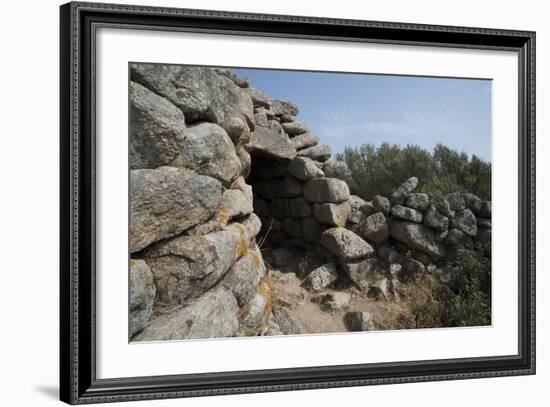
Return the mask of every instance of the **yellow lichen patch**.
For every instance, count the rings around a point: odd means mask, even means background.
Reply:
[[[130,268],[132,268],[136,267],[136,261],[132,259],[131,258],[129,262]]]
[[[344,227],[346,222],[344,218],[342,217],[341,217],[337,220],[336,224],[337,222],[337,227]]]
[[[271,312],[273,303],[272,290],[271,288],[265,279],[264,279],[259,283],[258,287],[257,292],[265,296],[267,299],[266,305],[262,311],[262,314],[264,317],[269,315]]]
[[[248,243],[246,238],[245,227],[240,224],[235,224],[239,232],[240,236],[239,243],[237,246],[236,250],[235,259],[237,259],[247,253],[248,249]]]
[[[222,208],[218,213],[216,219],[218,223],[222,228],[225,227],[230,219],[230,214],[228,213]]]
[[[256,267],[258,268],[261,266],[262,258],[259,249],[256,247],[252,253],[252,256]]]

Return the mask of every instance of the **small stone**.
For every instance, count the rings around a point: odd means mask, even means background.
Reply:
[[[349,199],[350,195],[349,187],[344,181],[333,178],[315,178],[310,180],[305,184],[304,191],[304,196],[307,201],[315,203],[338,203],[346,201]]]
[[[437,197],[433,199],[432,198],[432,203],[435,208],[442,214],[448,218],[453,218],[455,215],[455,211],[452,210],[449,203],[445,198],[441,197]]]
[[[368,241],[373,242],[379,244],[385,241],[389,238],[389,226],[386,218],[382,212],[378,212],[367,217],[359,226],[358,232],[360,235],[362,237]]]
[[[470,209],[465,209],[463,210],[458,210],[453,221],[453,226],[459,229],[468,235],[472,237],[476,236],[478,231],[477,228],[477,224],[476,217]]]
[[[314,146],[319,144],[319,138],[310,132],[298,135],[290,139],[290,143],[293,145],[296,150],[299,150]]]
[[[354,224],[358,224],[365,220],[369,216],[375,212],[372,202],[368,202],[359,197],[355,195],[351,195],[348,201],[351,209],[351,213],[348,219],[348,222]]]
[[[409,194],[415,190],[418,185],[418,179],[415,177],[411,177],[408,179],[392,193],[391,200],[393,204],[398,204],[402,205],[405,204]]]
[[[444,196],[445,199],[449,202],[450,208],[451,210],[455,211],[459,211],[463,210],[467,207],[466,206],[463,194],[456,192],[455,193],[451,193]]]
[[[423,193],[411,193],[408,198],[406,204],[406,206],[417,210],[422,211],[426,210],[429,204],[429,197],[427,194]]]
[[[432,204],[424,214],[424,222],[426,225],[435,229],[438,231],[444,231],[448,229],[449,223],[449,219],[445,216],[440,213]]]
[[[344,321],[346,326],[349,331],[371,331],[375,329],[374,319],[372,315],[368,312],[351,311],[345,314]]]
[[[338,275],[336,267],[333,263],[326,263],[320,267],[310,272],[304,281],[303,285],[315,291],[319,291],[327,287],[338,279]]]
[[[348,202],[343,202],[338,204],[334,203],[314,204],[313,207],[313,214],[316,220],[321,223],[333,226],[345,226],[347,220],[351,212],[351,208]]]
[[[351,294],[344,292],[331,292],[317,295],[312,298],[312,302],[318,303],[320,307],[323,311],[333,311],[342,309],[347,307],[351,300]]]
[[[282,123],[282,127],[285,132],[290,136],[295,136],[306,133],[310,130],[306,123],[299,121],[294,121],[292,122],[286,122]]]
[[[288,172],[297,178],[303,181],[308,181],[313,178],[324,177],[324,172],[316,166],[314,162],[310,159],[305,157],[297,157],[292,160],[288,166]]]
[[[298,151],[298,156],[302,156],[310,158],[313,160],[322,162],[326,161],[331,157],[332,153],[331,147],[327,145],[317,145],[315,146],[309,147]]]
[[[387,217],[390,213],[390,200],[380,195],[376,195],[373,199],[372,204],[375,212],[382,212]]]

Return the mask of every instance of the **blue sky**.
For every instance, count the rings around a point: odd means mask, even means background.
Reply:
[[[347,146],[354,146],[366,143],[378,145],[384,142],[401,145],[416,144],[430,150],[439,143],[487,160],[491,161],[491,81],[489,80],[359,74],[265,70],[259,69],[234,69],[239,76],[251,77],[251,85],[271,97],[286,99],[297,103],[300,108],[299,119],[308,123],[312,132],[319,136],[322,143],[330,145],[334,152],[340,152]]]

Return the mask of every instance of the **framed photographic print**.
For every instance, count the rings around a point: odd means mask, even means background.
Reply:
[[[73,404],[516,375],[535,374],[535,33],[519,31],[86,3],[61,5],[61,400]]]

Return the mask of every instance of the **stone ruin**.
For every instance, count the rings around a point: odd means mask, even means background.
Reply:
[[[400,185],[389,198],[377,195],[370,203],[351,193],[346,181],[349,175],[345,163],[331,159],[331,146],[322,145],[306,124],[296,119],[299,109],[294,103],[268,97],[231,71],[202,67],[148,64],[132,64],[130,75],[130,338],[137,341],[306,333],[287,309],[276,304],[270,285],[268,268],[283,269],[301,259],[308,259],[300,277],[307,288],[322,293],[328,287],[352,285],[369,297],[385,301],[400,301],[409,274],[430,273],[451,286],[456,272],[445,266],[458,247],[479,241],[491,244],[491,205],[472,194],[454,193],[439,198],[415,192],[419,181],[413,176]],[[367,312],[353,311],[345,315],[351,330],[369,329],[372,325]],[[338,302],[338,295],[330,294],[322,302]]]

